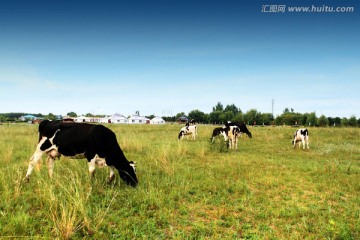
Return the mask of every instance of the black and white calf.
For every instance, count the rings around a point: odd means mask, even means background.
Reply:
[[[297,142],[299,142],[299,149],[301,146],[301,142],[303,146],[303,149],[305,149],[305,144],[308,150],[309,148],[309,133],[308,129],[304,128],[302,129],[297,129],[299,130],[295,131],[294,136],[292,143],[294,148],[295,148]]]
[[[197,126],[195,125],[191,125],[193,126],[186,126],[181,128],[179,132],[178,137],[179,141],[181,138],[181,141],[184,137],[185,136],[191,135],[192,136],[192,140],[195,140],[197,133]]]
[[[109,183],[115,178],[114,169],[118,171],[120,176],[125,182],[125,183],[134,187],[138,184],[134,162],[128,162],[118,143],[115,134],[109,129],[101,125],[81,123],[65,123],[57,121],[51,121],[45,120],[39,124],[39,142],[35,152],[30,159],[30,163],[25,178],[28,179],[34,167],[39,161],[44,153],[48,155],[48,166],[49,176],[52,177],[55,158],[61,155],[68,156],[73,156],[77,155],[84,156],[88,161],[90,175],[93,175],[96,165],[101,166],[108,166],[110,169]]]
[[[212,135],[211,140],[210,138],[211,142],[212,143],[213,143],[215,139],[215,137],[220,136],[218,135],[222,135],[224,137],[225,141],[227,141],[228,129],[229,128],[223,127],[218,127],[214,129]]]
[[[231,149],[234,148],[237,150],[238,137],[240,136],[241,132],[240,133],[240,128],[237,126],[231,126],[228,124],[227,124],[223,127],[218,127],[214,129],[212,134],[211,141],[212,142],[213,142],[216,136],[221,135],[224,137],[225,142],[229,141],[228,142],[227,147]]]

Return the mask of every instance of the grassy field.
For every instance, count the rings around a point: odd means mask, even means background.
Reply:
[[[135,189],[124,184],[117,175],[116,181],[109,186],[106,182],[108,168],[98,169],[94,179],[89,179],[86,160],[76,160],[64,157],[55,163],[53,180],[48,179],[45,158],[39,171],[34,171],[28,184],[23,182],[30,156],[34,153],[37,140],[37,125],[0,125],[0,238],[61,239],[266,239],[360,239],[360,128],[310,128],[310,150],[292,149],[291,140],[295,128],[286,127],[266,127],[250,128],[254,138],[241,137],[238,151],[227,150],[222,140],[218,139],[214,144],[208,143],[214,126],[199,125],[197,141],[177,141],[179,125],[154,126],[150,125],[106,125],[116,133],[119,143],[128,159],[136,161],[139,186]]]

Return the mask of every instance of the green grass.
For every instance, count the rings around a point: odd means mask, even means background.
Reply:
[[[53,180],[49,179],[44,158],[40,170],[33,172],[29,183],[23,182],[30,156],[34,153],[37,140],[37,125],[0,125],[0,238],[22,237],[36,239],[228,239],[360,239],[360,128],[310,128],[310,150],[293,149],[291,143],[294,127],[265,127],[251,128],[253,139],[243,136],[239,141],[239,151],[228,150],[220,137],[213,145],[209,140],[214,126],[200,125],[196,141],[187,140],[177,141],[177,135],[181,125],[154,126],[150,125],[106,125],[116,133],[119,143],[128,159],[136,161],[139,185],[136,189],[127,186],[117,177],[115,182],[110,185],[106,183],[108,168],[98,169],[94,179],[89,178],[86,160],[76,160],[64,157],[55,163]]]

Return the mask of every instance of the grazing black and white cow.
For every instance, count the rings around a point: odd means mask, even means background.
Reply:
[[[309,148],[309,133],[308,129],[304,128],[302,129],[298,129],[294,134],[294,138],[292,142],[294,148],[296,147],[296,143],[299,142],[299,149],[301,146],[301,142],[303,146],[303,149],[305,149],[305,144],[308,150]]]
[[[229,146],[228,146],[230,149],[235,148],[236,151],[237,149],[238,138],[241,132],[240,133],[240,128],[237,126],[228,126],[228,132],[227,136],[229,140]]]
[[[179,141],[181,138],[181,141],[184,137],[185,136],[191,135],[192,136],[192,140],[195,140],[197,133],[197,126],[195,125],[191,125],[193,126],[185,126],[181,128],[179,132],[178,137]]]
[[[110,169],[109,183],[115,178],[114,169],[118,170],[120,177],[129,185],[135,187],[138,183],[134,162],[129,162],[125,156],[117,142],[116,135],[109,129],[101,125],[82,123],[65,123],[58,121],[53,121],[43,120],[39,126],[39,142],[35,152],[30,159],[30,163],[25,178],[28,179],[34,167],[39,161],[44,153],[48,155],[48,168],[50,177],[52,177],[55,158],[61,155],[70,156],[80,155],[85,157],[88,161],[90,175],[93,175],[96,165],[101,166],[108,166]]]
[[[238,140],[239,135],[241,134],[240,129],[238,126],[231,126],[228,124],[227,124],[223,127],[218,127],[213,130],[212,139],[211,137],[211,142],[213,142],[216,136],[221,135],[224,137],[225,142],[228,142],[227,147],[231,149],[234,148],[237,150],[237,146]]]
[[[232,126],[237,126],[240,130],[241,134],[242,133],[248,134],[246,135],[250,138],[252,138],[252,134],[251,133],[248,129],[245,123],[239,122],[229,122],[225,125]]]
[[[214,129],[212,135],[211,140],[210,138],[211,143],[213,143],[215,139],[215,137],[220,136],[218,135],[222,135],[224,138],[226,142],[227,140],[228,128],[224,127],[218,127]]]

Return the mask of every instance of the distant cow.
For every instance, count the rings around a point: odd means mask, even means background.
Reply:
[[[252,138],[252,134],[251,133],[248,129],[245,123],[239,122],[229,122],[225,125],[234,126],[238,126],[240,130],[241,134],[242,133],[248,134],[246,135],[250,138]]]
[[[210,138],[211,142],[214,142],[215,138],[215,137],[220,135],[224,136],[225,141],[227,141],[227,137],[228,129],[225,127],[218,127],[214,129],[212,135],[211,140]]]
[[[195,140],[197,133],[197,126],[195,125],[191,125],[193,126],[186,126],[181,128],[179,132],[178,137],[179,140],[184,138],[184,136],[190,135],[192,136],[192,140]]]
[[[39,142],[35,152],[30,159],[30,163],[25,178],[28,179],[34,167],[41,158],[44,153],[48,155],[48,164],[49,176],[52,177],[55,158],[61,155],[70,156],[80,155],[85,157],[88,161],[90,175],[94,175],[95,165],[102,166],[108,166],[110,169],[109,183],[115,178],[114,169],[118,170],[120,176],[125,182],[125,183],[134,187],[138,184],[134,162],[129,162],[126,158],[117,142],[114,132],[102,125],[98,125],[83,123],[65,123],[57,121],[51,121],[45,120],[39,124]]]
[[[306,145],[308,150],[309,148],[309,133],[308,129],[304,128],[305,129],[298,129],[294,134],[294,138],[292,142],[294,149],[295,147],[297,142],[299,142],[299,149],[301,146],[301,142],[303,146],[303,149],[305,149],[305,145]]]

